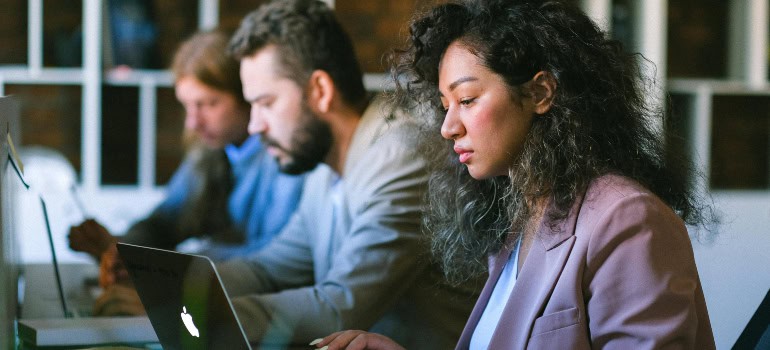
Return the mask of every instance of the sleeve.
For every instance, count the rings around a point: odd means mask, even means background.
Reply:
[[[665,204],[650,194],[640,193],[624,197],[610,206],[596,223],[589,245],[586,278],[583,282],[587,284],[586,304],[592,347],[605,349],[691,349],[696,348],[698,332],[697,296],[700,291],[700,285],[691,244],[684,224]]]
[[[280,234],[261,250],[253,255],[245,258],[234,259],[217,265],[217,269],[230,297],[235,298],[257,294],[272,293],[313,283],[313,262],[311,256],[311,250],[306,235],[306,230],[301,213],[303,205],[300,203],[300,208],[291,218]],[[239,312],[239,318],[246,314],[247,319],[256,318],[250,322],[240,321],[247,326],[251,322],[258,324],[265,324],[257,321],[258,315]]]
[[[153,211],[148,217],[133,224],[119,240],[122,242],[149,246],[164,249],[174,249],[183,239],[181,233],[177,232],[176,220],[180,215],[183,206],[187,199],[193,180],[193,165],[189,156],[180,166],[174,174],[166,187],[166,197]]]
[[[311,285],[264,294],[252,294],[234,299],[233,303],[250,340],[266,343],[304,343],[343,329],[368,329],[402,298],[426,265],[422,261],[424,249],[419,233],[421,201],[427,179],[423,162],[404,146],[379,149],[364,155],[367,163],[345,177],[350,180],[345,188],[351,222],[346,232],[332,237],[333,252],[328,256],[328,268],[315,275],[321,277]],[[278,258],[280,251],[272,248],[286,249],[288,243],[281,234],[278,245],[272,245],[259,253],[260,265],[272,276],[283,276],[292,273],[285,256]]]

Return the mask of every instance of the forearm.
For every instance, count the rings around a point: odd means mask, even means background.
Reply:
[[[239,319],[250,342],[257,342],[265,344],[307,344],[310,340],[327,335],[333,331],[341,329],[341,321],[333,303],[318,301],[314,287],[306,287],[269,294],[255,294],[234,298],[232,302]]]
[[[266,288],[271,290],[275,285],[265,286],[266,282],[245,271],[238,272],[230,267],[226,273],[228,280],[239,279],[238,287],[232,292],[238,296],[233,302],[240,319],[251,328],[245,331],[252,341],[264,339],[294,343],[306,343],[311,340],[344,329],[369,329],[386,314],[393,310],[394,305],[404,298],[407,291],[425,267],[419,260],[420,253],[412,250],[413,242],[389,238],[386,233],[377,238],[365,239],[364,235],[349,240],[350,249],[344,249],[335,255],[332,270],[328,271],[325,278],[310,286],[290,289],[279,288],[281,292],[265,292]],[[361,245],[365,241],[370,241],[374,247]]]
[[[173,250],[181,240],[173,223],[168,220],[162,219],[155,216],[151,216],[135,223],[134,223],[124,235],[117,237],[119,242],[148,246],[156,248]]]
[[[267,293],[279,290],[278,289],[276,282],[272,279],[261,265],[255,262],[244,259],[235,259],[216,264],[217,270],[220,278],[230,298],[258,294]]]

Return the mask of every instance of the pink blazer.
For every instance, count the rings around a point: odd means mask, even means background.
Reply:
[[[504,307],[504,312],[493,334],[489,349],[648,349],[661,348],[684,349],[715,349],[713,335],[688,233],[681,219],[657,197],[639,184],[625,177],[605,175],[592,183],[582,201],[578,201],[567,219],[554,230],[545,225],[540,227],[507,304],[493,307]],[[510,250],[505,250],[490,259],[490,276],[464,329],[456,349],[468,349],[471,337],[503,268],[510,255]]]

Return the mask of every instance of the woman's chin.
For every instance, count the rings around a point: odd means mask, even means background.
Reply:
[[[472,166],[473,165],[468,165],[467,168],[470,176],[475,179],[478,180],[485,180],[490,178],[493,176],[486,172],[482,171],[476,167]]]

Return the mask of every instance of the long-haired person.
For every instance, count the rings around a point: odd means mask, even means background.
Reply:
[[[426,107],[430,118],[425,139],[433,166],[424,228],[432,234],[432,250],[450,280],[461,281],[488,271],[490,276],[460,338],[457,349],[582,349],[594,348],[637,349],[666,348],[711,349],[715,344],[686,224],[709,224],[713,220],[709,206],[702,206],[687,181],[691,174],[682,163],[667,161],[662,136],[656,126],[662,120],[662,112],[648,104],[648,84],[640,70],[643,58],[625,52],[576,7],[565,1],[493,0],[440,4],[411,25],[410,47],[400,55],[395,71],[403,82],[398,93]],[[328,336],[316,345],[336,349],[400,349],[398,345],[381,335],[348,330]]]
[[[250,105],[243,99],[238,61],[227,55],[226,48],[230,37],[226,33],[215,30],[196,33],[182,43],[175,53],[171,69],[174,76],[174,88],[177,99],[185,109],[184,129],[188,150],[185,159],[176,171],[166,187],[166,197],[149,216],[133,224],[123,236],[116,237],[95,220],[90,219],[70,229],[69,240],[71,249],[88,253],[101,262],[101,278],[103,286],[126,282],[125,270],[116,265],[116,240],[165,249],[175,249],[182,242],[192,237],[202,239],[198,253],[219,261],[245,255],[262,247],[272,240],[288,221],[298,204],[304,180],[304,176],[292,176],[281,173],[275,160],[266,152],[264,143],[258,135],[250,136],[248,130]],[[96,314],[129,314],[144,313],[137,298],[112,298],[116,300],[132,300],[136,302],[97,302]],[[121,287],[117,286],[101,297],[107,301],[109,293],[117,293]]]

